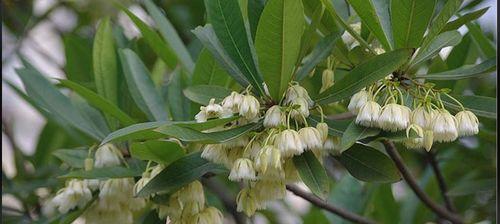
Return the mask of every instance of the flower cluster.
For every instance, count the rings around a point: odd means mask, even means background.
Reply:
[[[216,104],[212,100],[208,106],[202,107],[196,118],[205,117],[208,113],[208,108],[218,108],[212,117],[223,117],[227,110],[239,115],[239,119],[229,124],[226,128],[230,128],[251,122],[262,122],[264,127],[224,143],[205,145],[201,156],[210,161],[224,165],[231,170],[228,178],[232,181],[244,182],[245,186],[237,195],[237,210],[243,212],[250,217],[256,210],[264,209],[269,201],[284,198],[286,191],[285,184],[298,181],[299,177],[291,158],[301,154],[310,149],[319,159],[335,148],[334,139],[328,136],[328,124],[319,121],[314,127],[309,125],[307,119],[310,114],[310,110],[316,108],[321,112],[320,106],[315,106],[308,93],[305,89],[294,82],[289,87],[279,105],[273,105],[267,108],[247,91],[243,94],[233,92],[222,101],[220,105]]]
[[[73,179],[68,180],[65,187],[59,190],[55,196],[44,206],[44,213],[50,216],[54,214],[56,208],[59,213],[67,213],[72,209],[85,207],[93,199],[93,192],[97,200],[90,205],[83,215],[83,217],[87,223],[133,223],[133,212],[141,209],[145,207],[145,203],[144,199],[133,197],[133,190],[134,182],[133,178],[117,178],[104,180],[86,179],[85,180]],[[118,166],[122,165],[123,157],[118,148],[111,144],[105,144],[97,149],[95,153],[95,161],[91,158],[85,159],[85,170],[90,170],[94,168],[101,168]]]
[[[456,100],[445,92],[447,90],[434,90],[431,85],[423,85],[412,91],[408,90],[408,97],[404,97],[401,89],[397,83],[385,80],[380,84],[376,84],[372,86],[367,90],[362,90],[353,95],[349,103],[348,108],[352,113],[356,115],[356,123],[363,126],[379,128],[386,131],[393,132],[406,130],[407,138],[402,143],[408,148],[416,149],[420,148],[424,148],[429,151],[434,142],[451,142],[462,136],[476,135],[479,131],[479,122],[477,117],[471,111],[465,110],[463,106]],[[461,106],[463,109],[454,116],[446,109],[441,99],[442,94],[447,96]],[[406,106],[406,99],[413,99],[413,110]],[[380,102],[384,102],[382,107]]]

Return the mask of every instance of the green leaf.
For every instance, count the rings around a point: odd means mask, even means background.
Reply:
[[[66,73],[66,77],[71,80],[77,82],[89,84],[92,82],[93,75],[92,74],[92,56],[91,45],[92,47],[91,39],[80,36],[73,33],[68,34],[63,36],[64,50],[65,59],[64,72]]]
[[[306,54],[310,47],[314,44],[312,40],[318,28],[321,24],[321,20],[323,17],[325,9],[325,8],[322,3],[318,4],[317,4],[316,8],[312,12],[310,20],[311,20],[309,25],[308,25],[303,33],[301,40],[301,47],[297,63],[300,63],[302,59]],[[307,5],[304,5],[304,13],[307,9]]]
[[[199,55],[196,64],[193,75],[192,85],[211,85],[226,86],[230,80],[229,79],[229,75],[218,63],[211,54],[210,51],[204,48]]]
[[[248,14],[248,18],[251,34],[252,40],[255,40],[255,38],[259,21],[263,10],[266,3],[266,0],[248,0],[247,6]]]
[[[463,25],[469,22],[477,19],[483,15],[489,8],[490,7],[486,7],[476,11],[466,14],[454,20],[447,23],[443,29],[442,32],[453,30],[455,30],[459,28]]]
[[[128,168],[120,166],[113,167],[95,168],[88,171],[82,170],[72,171],[64,175],[60,176],[60,178],[68,178],[89,179],[104,179],[121,178],[134,177],[141,176],[144,171],[143,169],[133,168]]]
[[[58,124],[52,121],[48,120],[41,131],[39,135],[38,140],[36,144],[35,152],[33,155],[33,165],[36,167],[40,167],[53,161],[52,152],[57,149],[63,147],[65,143],[69,141],[69,135],[65,131],[65,130],[59,127]]]
[[[162,98],[155,88],[148,70],[137,55],[131,49],[124,49],[119,52],[120,58],[127,84],[132,97],[138,106],[147,116],[151,120],[162,121],[169,120],[165,109],[165,104]]]
[[[209,100],[213,98],[217,101],[215,102],[220,102],[226,97],[230,95],[231,91],[231,90],[225,88],[220,86],[208,85],[197,85],[193,86],[190,86],[183,90],[185,96],[192,101],[198,103],[202,105],[208,105]]]
[[[212,163],[200,157],[201,153],[200,152],[196,152],[181,158],[173,162],[164,169],[143,187],[137,195],[143,197],[155,193],[161,192],[168,194],[177,190],[183,186],[192,182],[198,179],[207,173],[219,173],[227,171],[222,166]]]
[[[496,50],[494,44],[491,40],[488,39],[485,34],[484,31],[482,31],[480,26],[474,23],[468,23],[467,26],[468,30],[471,35],[473,40],[478,46],[483,56],[483,58],[492,58],[496,56]]]
[[[329,130],[329,135],[341,137],[347,128],[352,122],[352,120],[340,120],[324,119],[324,122],[327,123]],[[317,123],[321,122],[321,118],[320,117],[315,115],[312,115],[307,118],[307,122],[312,126],[316,126],[318,124]]]
[[[37,71],[32,69],[15,69],[21,79],[25,87],[28,94],[31,98],[36,98],[41,105],[40,106],[47,110],[59,119],[85,133],[89,136],[97,140],[103,139],[104,134],[90,125],[77,108],[73,105],[69,99],[60,92],[41,74]]]
[[[375,185],[374,192],[370,195],[372,195],[369,203],[373,206],[367,206],[371,208],[371,215],[374,219],[379,221],[381,223],[399,223],[399,214],[400,206],[396,201],[394,197],[392,192],[391,185],[385,184]],[[383,207],[385,209],[379,209]]]
[[[301,0],[268,0],[268,1],[262,13],[257,30],[255,44],[261,71],[270,93],[274,100],[279,101],[286,90],[294,72],[294,66],[298,58],[300,50],[301,39],[296,37],[302,36],[304,29],[305,20],[303,16],[304,12]]]
[[[496,99],[491,97],[482,96],[468,95],[450,95],[462,103],[466,110],[469,110],[478,116],[489,118],[496,119]],[[456,111],[461,111],[461,107],[454,101],[443,94],[442,98],[444,105],[449,109]]]
[[[409,49],[400,49],[379,55],[373,57],[357,66],[353,69],[342,79],[337,82],[332,87],[315,97],[315,101],[321,104],[326,104],[344,99],[349,97],[363,88],[385,77],[397,69],[407,60],[410,55]]]
[[[60,84],[66,87],[71,89],[77,93],[85,99],[90,104],[95,107],[99,109],[104,113],[108,115],[112,116],[116,118],[124,125],[131,125],[135,123],[134,119],[132,118],[122,111],[115,105],[110,102],[106,99],[101,96],[82,86],[76,83],[69,80],[59,80]]]
[[[396,1],[391,1],[391,18],[394,41],[395,48],[415,48],[419,47],[433,14],[436,3],[436,0],[400,0]]]
[[[349,3],[359,16],[362,21],[368,28],[377,38],[385,49],[388,50],[392,49],[392,34],[390,21],[389,10],[389,0],[348,0]]]
[[[448,196],[462,196],[466,195],[475,194],[479,192],[491,191],[495,191],[496,181],[493,177],[493,179],[491,179],[471,180],[463,182],[457,185],[452,187],[447,193]]]
[[[53,155],[72,167],[77,168],[83,168],[84,166],[84,161],[88,156],[88,149],[81,147],[80,148],[70,149],[59,149],[51,153],[53,154]]]
[[[253,130],[260,128],[262,125],[261,121],[257,123],[251,123],[235,128],[222,131],[212,132],[207,133],[196,130],[188,127],[184,127],[174,124],[168,125],[164,125],[154,130],[160,133],[165,135],[174,137],[182,141],[189,142],[193,142],[210,144],[226,142],[237,138]]]
[[[134,142],[130,147],[130,152],[132,157],[143,160],[150,160],[162,164],[168,164],[180,158],[185,155],[185,150],[177,143],[172,141],[162,140],[149,140],[151,141],[139,142]]]
[[[167,18],[167,17],[163,15],[158,7],[150,0],[145,0],[144,5],[154,21],[160,33],[163,37],[166,42],[177,56],[183,66],[188,72],[190,75],[193,71],[194,67],[194,63],[188,50],[182,41],[178,34],[176,30]]]
[[[368,182],[396,182],[401,179],[400,175],[393,161],[384,154],[373,148],[359,144],[355,144],[349,149],[345,151],[339,156],[335,157],[348,171],[351,175],[360,180]]]
[[[113,33],[109,17],[108,17],[101,20],[95,36],[93,47],[93,67],[97,93],[112,104],[117,105],[118,104],[117,91],[117,63]]]
[[[354,120],[352,121],[343,134],[341,140],[341,152],[342,152],[346,150],[356,143],[356,141],[369,137],[371,137],[379,134],[380,133],[380,129],[375,128],[371,128],[357,125]]]
[[[466,65],[456,69],[450,70],[443,72],[427,74],[419,75],[415,76],[418,78],[422,78],[432,80],[455,80],[469,78],[485,74],[490,74],[495,71],[496,65],[496,58],[492,58],[485,61],[479,64],[475,65]]]
[[[179,69],[175,69],[170,75],[170,79],[166,87],[167,94],[168,107],[172,117],[175,120],[189,120],[189,114],[190,116],[189,110],[186,106],[187,100],[183,93],[182,89],[184,85],[182,78],[182,71]]]
[[[255,50],[247,32],[247,26],[243,19],[238,1],[230,0],[205,0],[206,9],[209,21],[213,26],[215,33],[224,49],[253,87],[257,93],[263,96],[266,95],[263,86],[263,79],[257,68]]]
[[[327,58],[331,54],[336,42],[340,36],[339,33],[331,33],[320,40],[314,48],[312,52],[307,56],[307,60],[305,60],[304,64],[297,71],[295,80],[299,81],[306,77],[319,63]]]
[[[441,9],[439,13],[431,22],[430,27],[423,41],[421,46],[420,51],[425,51],[425,50],[428,46],[435,38],[438,34],[440,34],[448,21],[456,12],[457,11],[464,0],[448,0],[445,4]]]
[[[311,191],[313,193],[319,197],[325,199],[328,195],[330,188],[326,172],[312,151],[306,151],[300,155],[293,157],[293,161],[296,168],[299,174],[301,179]]]
[[[411,64],[416,65],[428,59],[429,59],[435,55],[438,54],[441,49],[448,46],[454,46],[458,44],[459,44],[462,39],[462,37],[458,31],[448,31],[438,35],[429,45],[427,48],[421,49]]]
[[[220,66],[222,66],[228,73],[231,77],[243,87],[250,85],[247,79],[242,73],[239,69],[223,47],[216,35],[211,24],[208,24],[203,27],[197,27],[192,31],[195,35],[202,43],[206,49],[210,51],[215,60],[217,60]]]
[[[145,23],[126,8],[120,5],[121,10],[125,12],[128,16],[134,23],[140,31],[143,37],[146,42],[157,55],[167,64],[169,68],[173,69],[177,66],[178,60],[176,55],[172,48],[163,41],[156,31],[151,28]]]
[[[318,207],[311,206],[310,210],[309,211],[303,218],[303,223],[325,224],[329,224],[330,223],[329,221],[322,212],[321,209],[317,208]]]

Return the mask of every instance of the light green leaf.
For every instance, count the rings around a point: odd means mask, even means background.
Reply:
[[[64,52],[65,60],[64,69],[67,79],[77,82],[89,84],[93,81],[92,68],[92,44],[91,39],[86,37],[80,36],[74,33],[68,33],[63,36]]]
[[[435,38],[438,34],[440,34],[448,21],[456,12],[457,11],[464,0],[448,0],[445,4],[441,9],[439,13],[431,22],[430,27],[423,41],[421,46],[420,51],[425,51],[428,46]]]
[[[493,42],[485,35],[484,31],[482,31],[480,26],[474,23],[468,23],[467,26],[468,29],[473,41],[476,43],[479,48],[481,53],[482,53],[483,58],[491,58],[496,56],[496,50]]]
[[[349,149],[345,151],[339,156],[335,157],[348,171],[351,175],[360,180],[368,182],[396,182],[401,179],[400,175],[393,161],[384,154],[373,148],[359,144],[355,144]]]
[[[130,93],[132,97],[138,106],[147,116],[151,120],[162,121],[169,120],[165,108],[165,104],[162,98],[155,88],[148,70],[137,55],[131,49],[124,49],[119,51],[119,54],[124,73]]]
[[[485,61],[479,64],[475,65],[466,65],[459,68],[442,72],[428,74],[418,75],[415,77],[424,79],[435,80],[455,80],[475,77],[481,75],[486,74],[490,74],[495,71],[496,65],[496,58],[492,58]]]
[[[301,179],[311,191],[313,193],[319,197],[325,199],[328,195],[330,187],[328,180],[329,180],[325,170],[316,157],[312,151],[306,151],[300,155],[293,157],[293,161],[296,168],[299,174]]]
[[[77,93],[81,96],[90,104],[95,107],[99,109],[104,113],[108,115],[112,116],[116,118],[124,125],[131,125],[135,123],[134,119],[133,119],[113,104],[106,99],[101,96],[82,86],[76,83],[69,80],[59,80],[61,85],[71,89]]]
[[[326,104],[344,99],[349,97],[363,88],[385,77],[397,69],[407,60],[410,55],[409,49],[400,49],[379,55],[373,57],[357,66],[352,70],[342,79],[337,82],[332,87],[315,97],[315,101],[321,104]]]
[[[462,37],[458,31],[448,31],[438,35],[429,45],[428,47],[420,50],[417,55],[412,62],[413,65],[416,65],[426,60],[431,58],[437,54],[438,54],[441,49],[448,46],[454,46],[458,44],[459,44],[462,39]]]
[[[478,116],[494,119],[496,119],[496,99],[491,97],[482,96],[468,95],[450,95],[463,104],[466,110],[469,110]],[[456,104],[456,102],[443,94],[442,99],[444,104],[447,108],[457,112],[462,110],[460,106]]]
[[[99,140],[104,137],[104,133],[92,127],[77,108],[73,105],[69,99],[60,92],[41,74],[35,70],[22,68],[24,69],[16,69],[16,71],[23,83],[29,96],[32,98],[36,98],[41,105],[40,106],[47,110],[52,114],[68,124],[83,132],[94,139]]]
[[[246,78],[252,85],[256,92],[262,96],[266,95],[263,86],[263,80],[261,75],[258,70],[252,42],[249,38],[244,20],[240,8],[238,1],[230,0],[206,0],[205,3],[209,22],[211,23],[217,37],[229,56]]]
[[[356,141],[360,140],[365,138],[374,136],[380,133],[380,129],[375,128],[371,128],[357,125],[354,120],[351,123],[344,132],[341,139],[341,152],[342,152],[346,150],[356,143]]]
[[[143,187],[138,194],[138,196],[143,197],[147,196],[151,194],[161,192],[167,194],[171,193],[188,184],[198,179],[207,173],[221,173],[227,171],[221,166],[210,162],[200,157],[201,153],[197,152],[188,155],[177,160],[170,164]]]
[[[183,90],[185,96],[192,101],[198,103],[202,105],[208,105],[209,100],[213,98],[214,98],[216,102],[221,102],[225,97],[230,95],[231,91],[231,90],[225,88],[220,86],[208,85],[197,85],[193,86],[190,86]]]
[[[323,4],[319,3],[316,7],[312,12],[310,20],[311,20],[309,25],[308,25],[303,33],[301,40],[301,47],[297,63],[300,63],[302,59],[306,54],[307,52],[312,46],[314,44],[312,40],[314,35],[315,35],[318,28],[321,24],[321,18],[322,20],[324,14],[325,8]],[[304,5],[304,12],[306,9],[307,5]]]
[[[191,57],[188,50],[182,41],[178,34],[176,30],[170,22],[165,15],[163,15],[159,8],[150,0],[145,0],[144,5],[154,21],[160,33],[171,48],[175,53],[179,59],[184,68],[188,71],[189,74],[193,73],[194,65],[193,59]]]
[[[396,201],[394,197],[392,192],[391,185],[385,184],[377,184],[374,188],[372,195],[371,193],[371,198],[369,203],[374,206],[368,206],[371,211],[371,215],[374,219],[379,221],[381,223],[399,223],[399,215],[400,205]],[[379,209],[383,207],[385,209]]]
[[[392,34],[390,21],[389,10],[389,0],[348,0],[349,3],[359,16],[363,22],[368,28],[377,38],[385,49],[388,50],[392,49]]]
[[[489,8],[490,7],[486,7],[476,11],[466,14],[452,21],[448,22],[444,28],[443,28],[442,32],[453,30],[455,30],[459,28],[463,25],[469,22],[477,19],[483,15]]]
[[[177,121],[182,120],[190,120],[189,115],[190,115],[188,106],[187,108],[185,103],[190,103],[184,95],[182,89],[185,84],[182,79],[182,71],[179,69],[175,69],[170,75],[170,79],[166,87],[166,95],[168,103],[168,107],[171,115],[173,119]]]
[[[88,156],[88,149],[81,147],[77,148],[71,149],[59,149],[51,153],[53,154],[53,155],[70,166],[76,168],[83,168],[84,166],[84,161]]]
[[[391,1],[391,18],[394,41],[395,48],[416,48],[420,46],[423,36],[432,17],[436,3],[436,0],[398,0],[396,1]]]
[[[304,64],[298,69],[295,80],[299,81],[306,77],[319,63],[327,58],[331,54],[336,42],[340,37],[339,33],[331,33],[320,40],[311,53],[307,56],[307,60],[305,60]]]
[[[144,171],[143,169],[133,168],[128,168],[120,166],[112,167],[96,168],[88,171],[82,170],[72,171],[64,175],[60,176],[60,178],[68,178],[89,179],[102,179],[121,178],[134,177],[141,176]]]
[[[94,75],[97,93],[112,104],[116,106],[118,101],[117,94],[117,61],[114,43],[113,33],[109,17],[108,17],[101,20],[95,36],[93,47],[93,65]],[[108,119],[111,125],[112,121]]]
[[[135,142],[131,144],[130,148],[130,152],[132,157],[143,160],[150,160],[162,164],[168,164],[180,158],[185,155],[185,150],[177,143],[172,141],[162,140],[149,140],[151,141],[139,142]]]
[[[304,12],[301,0],[268,0],[268,1],[262,13],[257,30],[255,44],[261,71],[270,93],[274,100],[279,101],[286,90],[294,72],[294,66],[298,58],[300,50],[301,39],[296,37],[302,36],[304,29],[305,20],[303,16]]]
[[[210,52],[210,51],[204,48],[199,55],[196,64],[193,75],[192,85],[211,85],[226,86],[230,80],[229,79],[229,75],[218,63],[214,58]]]
[[[184,127],[174,124],[168,125],[164,125],[154,130],[160,133],[165,135],[174,137],[182,141],[189,142],[193,142],[210,144],[226,142],[237,138],[253,130],[260,128],[262,125],[261,121],[257,123],[251,123],[235,128],[222,131],[210,132],[208,133],[199,131],[188,127]]]

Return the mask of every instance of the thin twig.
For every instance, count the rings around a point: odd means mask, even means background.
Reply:
[[[237,205],[234,199],[235,197],[227,193],[231,192],[223,185],[219,182],[213,178],[202,178],[201,180],[204,186],[206,187],[220,199],[224,206],[231,214],[234,218],[235,222],[238,224],[245,224],[246,222],[246,218],[243,213],[237,211]]]
[[[435,174],[441,194],[445,203],[446,208],[452,212],[456,212],[456,211],[451,200],[447,195],[447,188],[446,183],[444,179],[444,177],[440,169],[437,160],[436,162],[435,154],[429,151],[430,152],[426,152],[427,158]]]
[[[403,162],[403,161],[395,146],[392,142],[387,140],[383,140],[382,143],[384,144],[386,151],[391,158],[395,163],[395,164],[402,175],[404,179],[420,200],[430,209],[440,217],[448,220],[454,223],[463,224],[462,218],[457,215],[452,213],[432,200],[417,183],[417,182],[411,174],[408,169]]]
[[[308,201],[316,206],[326,210],[339,216],[345,219],[356,223],[365,224],[375,224],[376,222],[346,210],[342,208],[340,208],[328,203],[327,202],[312,194],[308,193],[293,185],[286,185],[287,190],[291,191],[291,192],[300,197]]]
[[[349,112],[346,112],[337,114],[329,115],[327,118],[334,120],[344,120],[352,118],[356,117],[355,116],[353,113]]]

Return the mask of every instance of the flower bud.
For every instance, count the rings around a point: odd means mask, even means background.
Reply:
[[[441,142],[450,142],[455,140],[458,136],[456,122],[456,118],[450,114],[447,110],[441,109],[436,115],[434,119],[433,129],[433,133],[434,141]]]
[[[475,114],[470,111],[468,111],[464,110],[456,114],[455,116],[457,123],[458,136],[469,136],[473,135],[478,134],[479,130],[479,123],[478,119],[475,115]]]
[[[420,126],[416,124],[413,124],[409,126],[406,131],[407,139],[403,140],[403,144],[404,146],[410,149],[418,149],[424,147],[424,131]],[[414,133],[418,136],[415,137],[412,137],[410,133],[412,132]]]
[[[357,115],[356,120],[356,124],[357,124],[369,127],[377,127],[378,123],[379,116],[381,108],[379,104],[377,102],[373,101],[367,101],[360,109],[358,114]]]
[[[278,134],[277,138],[275,142],[277,148],[281,150],[282,156],[287,157],[289,157],[293,155],[298,155],[303,153],[305,146],[302,142],[299,135],[297,131],[290,129],[286,130],[285,130]]]
[[[413,110],[411,114],[411,122],[416,124],[423,128],[424,129],[432,129],[433,121],[436,111],[432,109],[428,110],[425,107],[421,106]]]
[[[254,96],[250,95],[244,95],[241,103],[239,106],[239,114],[245,117],[246,119],[251,120],[257,117],[258,114],[260,109],[260,104],[259,102]]]
[[[320,133],[316,128],[312,127],[304,127],[299,130],[298,133],[302,142],[303,144],[304,142],[305,147],[309,149],[318,149],[322,147],[322,137]]]
[[[84,161],[84,167],[85,171],[89,171],[93,169],[94,164],[94,160],[91,158],[86,158]]]
[[[365,105],[368,100],[368,93],[366,90],[362,90],[352,96],[348,106],[348,110],[352,113],[357,115],[358,114],[360,109]]]
[[[281,111],[280,106],[276,105],[274,105],[266,111],[266,112],[263,123],[264,127],[268,128],[277,127],[282,123],[283,117],[284,116],[282,112]]]
[[[116,166],[120,165],[123,158],[122,154],[121,153],[118,148],[112,144],[108,143],[107,144],[100,146],[97,150],[96,149],[94,166],[97,168],[109,167]]]
[[[258,204],[259,203],[256,196],[254,191],[253,190],[248,188],[243,188],[238,194],[236,199],[237,205],[237,211],[239,212],[243,212],[248,216],[252,216],[255,212],[257,210]]]
[[[433,135],[433,131],[431,130],[425,130],[424,133],[424,139],[423,137],[424,144],[424,148],[427,150],[425,151],[430,151],[432,147],[434,139]]]
[[[321,137],[322,142],[326,141],[326,140],[328,136],[329,128],[327,124],[323,122],[319,122],[318,124],[317,122],[316,128],[319,132]]]
[[[334,74],[333,70],[329,69],[325,69],[322,74],[322,85],[320,91],[320,93],[325,91],[327,89],[334,85]]]
[[[378,126],[383,130],[395,132],[395,131],[404,130],[408,127],[410,118],[410,110],[408,107],[393,103],[391,103],[383,107],[380,115],[378,119]]]
[[[252,161],[248,159],[244,158],[238,158],[234,163],[229,176],[229,179],[233,181],[248,180],[254,180],[256,179],[255,172]]]

